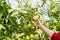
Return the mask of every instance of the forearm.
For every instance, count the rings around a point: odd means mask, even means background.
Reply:
[[[52,36],[54,32],[54,31],[51,30],[45,27],[45,26],[40,23],[39,24],[39,28],[41,28],[48,36],[52,37]]]
[[[52,37],[52,36],[54,32],[54,31],[51,30],[47,28],[38,20],[34,22],[36,23],[36,25],[45,32],[48,36]]]

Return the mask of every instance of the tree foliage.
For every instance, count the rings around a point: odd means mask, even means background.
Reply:
[[[53,0],[49,1],[49,3],[48,4],[46,0],[45,1],[44,0],[42,0],[42,4],[40,5],[39,2],[36,3],[36,5],[35,5],[36,7],[32,7],[32,4],[26,0],[25,1],[24,0],[17,0],[18,3],[20,4],[18,5],[17,9],[13,9],[13,8],[11,8],[11,3],[9,3],[9,0],[8,3],[3,0],[3,1],[0,1],[0,40],[49,40],[50,38],[47,36],[47,34],[46,34],[41,30],[34,24],[33,17],[36,16],[36,15],[39,16],[39,20],[42,22],[42,24],[44,24],[48,28],[52,30],[57,32],[60,33],[60,30],[59,29],[60,29],[59,25],[60,26],[60,9],[59,8],[60,8],[60,4],[59,3],[60,1],[59,0],[56,2],[56,1],[53,1]],[[24,1],[25,5],[22,4],[22,1]],[[48,16],[47,19],[46,18],[45,16]],[[50,18],[50,20],[46,20]],[[44,15],[46,15],[44,16]],[[48,17],[50,17],[48,18]],[[46,7],[46,8],[45,7]]]

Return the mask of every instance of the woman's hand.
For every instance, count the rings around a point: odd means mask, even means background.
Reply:
[[[40,24],[42,24],[39,20],[35,20],[37,21],[34,21],[37,26],[40,27]]]
[[[37,15],[33,17],[35,23],[38,27],[40,25],[40,21],[38,20],[39,18],[39,16]]]

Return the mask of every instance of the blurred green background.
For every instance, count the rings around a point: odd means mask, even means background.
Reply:
[[[33,17],[37,15],[39,16],[39,19],[42,23],[43,24],[48,28],[56,32],[60,33],[60,0],[0,0],[0,40],[50,40],[50,36],[49,38],[47,34],[46,34],[34,24]]]

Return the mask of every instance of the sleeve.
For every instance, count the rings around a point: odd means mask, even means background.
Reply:
[[[60,40],[60,34],[59,34],[55,32],[52,36],[51,39],[52,40]]]

